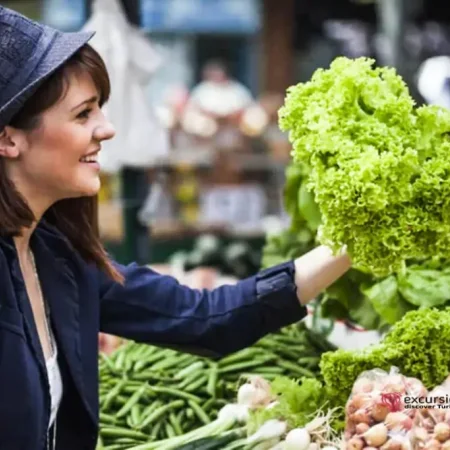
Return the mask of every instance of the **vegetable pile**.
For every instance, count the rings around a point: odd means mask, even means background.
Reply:
[[[208,361],[192,356],[132,343],[125,345],[109,358],[103,355],[101,367],[101,439],[98,448],[143,450],[202,449],[240,450],[261,449],[334,450],[339,447],[338,435],[345,430],[344,443],[347,450],[362,450],[369,447],[384,450],[409,450],[404,441],[400,443],[393,436],[405,438],[408,431],[414,450],[448,450],[448,439],[443,441],[448,414],[432,415],[426,410],[390,414],[380,401],[380,393],[394,393],[421,396],[444,381],[450,372],[450,309],[429,308],[410,312],[397,322],[380,343],[359,351],[330,350],[323,353],[324,342],[316,350],[315,363],[320,356],[320,373],[315,366],[312,373],[294,361],[293,351],[298,350],[297,361],[308,353],[303,325],[290,327],[279,334],[267,337],[251,348],[217,361]],[[432,394],[446,395],[450,385],[448,381]],[[273,358],[276,347],[286,354],[263,362],[263,355]],[[289,365],[276,367],[284,361],[289,350],[292,357]],[[401,374],[391,372],[392,367],[397,367]],[[300,339],[304,343],[294,347]],[[416,420],[418,413],[422,419]]]
[[[280,375],[315,378],[320,376],[319,364],[321,353],[335,349],[325,338],[307,329],[304,323],[299,323],[262,339],[253,346],[217,361],[213,361],[167,349],[129,342],[108,357],[102,353],[100,364],[100,409],[101,441],[105,446],[120,445],[131,445],[176,437],[213,423],[222,407],[235,398],[237,385],[241,378],[256,374],[270,380]],[[215,424],[223,431],[220,424]]]
[[[318,240],[336,250],[346,245],[356,267],[381,277],[403,268],[406,260],[427,258],[433,256],[448,257],[450,253],[450,166],[449,151],[450,111],[432,106],[416,108],[406,85],[392,68],[372,68],[374,61],[364,58],[353,60],[341,57],[336,59],[328,70],[318,69],[310,81],[290,88],[284,105],[280,112],[280,127],[289,133],[293,148],[294,161],[310,167],[309,186],[319,207],[322,219]]]
[[[450,373],[450,309],[439,310],[431,308],[409,312],[395,325],[379,344],[358,351],[338,350],[324,353],[321,358],[320,367],[320,377],[291,379],[284,377],[276,378],[271,384],[272,393],[278,397],[278,404],[272,408],[256,409],[250,420],[251,430],[257,429],[266,421],[272,419],[285,420],[291,428],[303,426],[314,412],[337,409],[332,422],[333,429],[338,432],[343,431],[345,422],[345,406],[355,383],[361,374],[375,368],[388,372],[393,367],[397,367],[404,376],[419,379],[428,390],[441,383]]]
[[[417,409],[404,409],[403,400],[405,395],[416,397],[426,397],[427,391],[421,382],[414,378],[405,377],[396,370],[391,370],[390,374],[378,369],[374,369],[360,375],[354,385],[352,391],[351,396],[346,406],[346,421],[345,438],[347,448],[357,450],[368,446],[385,450],[399,450],[408,448],[409,434],[413,424],[413,419],[416,413]]]
[[[424,260],[407,260],[407,266],[403,271],[379,278],[355,269],[349,271],[319,296],[317,303],[318,315],[325,318],[350,320],[357,323],[367,329],[376,329],[384,331],[394,324],[408,311],[423,307],[438,307],[450,305],[450,261],[435,257]],[[291,219],[290,227],[278,235],[268,235],[263,252],[262,264],[263,268],[299,257],[314,247],[319,222],[317,216],[318,207],[313,197],[304,195],[310,171],[301,164],[293,163],[286,169],[286,182],[284,194],[285,207]]]
[[[445,382],[428,393],[427,400],[433,400],[434,404],[439,406],[433,408],[427,407],[419,409],[415,415],[411,432],[411,442],[412,450],[448,450],[450,447],[450,414],[449,405],[450,383],[450,378],[447,378]]]
[[[408,312],[400,321],[396,323],[380,343],[359,351],[347,351],[340,349],[334,352],[328,352],[322,356],[320,366],[325,385],[335,392],[341,392],[341,403],[350,395],[353,384],[361,372],[376,368],[388,371],[393,366],[398,367],[405,376],[417,378],[429,389],[441,383],[447,376],[450,370],[450,308],[440,309],[432,308]]]

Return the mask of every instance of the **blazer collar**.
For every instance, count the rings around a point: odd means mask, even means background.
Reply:
[[[57,229],[45,222],[41,222],[33,234],[30,243],[35,256],[37,268],[44,296],[49,306],[52,326],[56,337],[60,353],[64,357],[71,375],[83,401],[92,419],[96,424],[96,415],[86,399],[82,364],[80,326],[80,315],[79,290],[73,269],[76,256],[69,242]],[[45,370],[44,358],[32,314],[31,305],[27,302],[22,307],[25,314],[25,321],[30,332],[32,347],[40,362],[40,366]],[[0,237],[0,244],[12,257],[12,264],[13,276],[21,276],[15,246],[12,237]]]

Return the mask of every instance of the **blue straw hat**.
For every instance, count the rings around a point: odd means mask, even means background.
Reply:
[[[84,32],[66,33],[35,22],[12,10],[0,6],[0,130],[4,128],[43,82],[47,78],[93,37],[94,32]]]

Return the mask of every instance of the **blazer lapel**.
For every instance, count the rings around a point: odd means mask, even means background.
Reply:
[[[35,257],[44,295],[49,306],[52,325],[57,341],[59,350],[63,356],[84,404],[95,424],[96,420],[93,410],[86,400],[81,350],[80,327],[80,310],[78,285],[66,259],[57,257],[47,248],[42,240],[36,239]]]

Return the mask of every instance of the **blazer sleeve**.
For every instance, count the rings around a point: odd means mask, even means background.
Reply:
[[[159,274],[148,268],[133,264],[127,266],[115,265],[125,277],[125,282],[122,286],[100,274],[100,331],[133,340],[176,349],[209,357],[220,357],[251,345],[265,335],[304,318],[307,309],[298,302],[294,280],[295,266],[291,261],[263,271],[234,285],[223,286],[213,290],[195,290],[182,285],[173,277]]]

